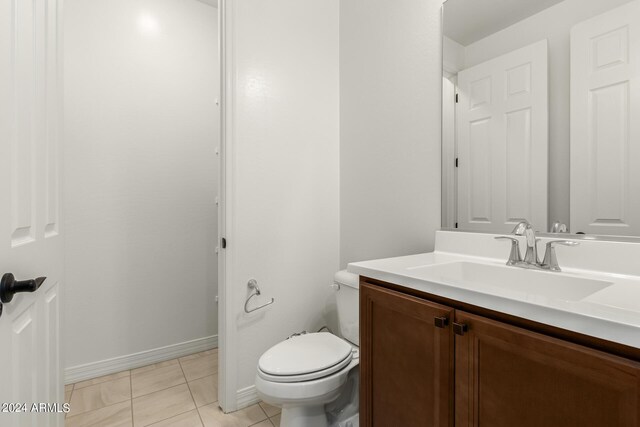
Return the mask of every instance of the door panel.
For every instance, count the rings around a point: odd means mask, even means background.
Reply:
[[[453,398],[453,339],[451,329],[448,325],[442,328],[436,327],[434,322],[437,317],[451,318],[453,309],[361,282],[360,288],[361,362],[361,396],[360,419],[363,426],[452,426]]]
[[[636,142],[640,136],[640,123],[634,119],[640,112],[640,56],[637,52],[640,47],[640,1],[634,1],[577,25],[571,31],[571,188],[571,231],[592,234],[621,235],[640,235],[640,198],[633,196],[640,193],[640,147]]]
[[[61,310],[60,285],[56,283],[44,292],[43,306],[42,325],[45,336],[44,354],[42,354],[43,372],[45,371],[43,389],[44,394],[43,398],[45,402],[64,402],[64,391],[61,386],[64,382],[62,366],[61,339]],[[56,426],[59,421],[55,420],[48,420],[47,426]]]
[[[455,390],[456,426],[527,427],[608,427],[640,425],[640,364],[628,360],[466,313],[456,310],[456,322],[468,325],[468,332],[455,338],[456,381]]]
[[[18,281],[44,276],[48,278],[37,292],[16,294],[11,301],[4,304],[0,320],[0,365],[6,368],[0,387],[0,402],[26,404],[29,410],[32,403],[64,403],[61,360],[60,329],[63,253],[63,238],[60,225],[60,147],[61,89],[60,26],[63,4],[58,0],[13,0],[0,2],[0,159],[4,160],[0,173],[0,196],[3,201],[0,205],[0,274],[13,273]],[[50,413],[0,413],[0,426],[62,426],[64,418],[53,406]]]
[[[456,117],[459,165],[458,170],[458,222],[461,229],[493,232],[509,232],[521,219],[527,219],[543,230],[547,230],[548,130],[547,42],[544,40],[460,72],[458,76],[459,98]]]
[[[443,76],[443,103],[442,107],[443,121],[442,137],[443,141],[442,148],[443,152],[442,157],[442,165],[443,169],[442,178],[442,224],[443,228],[454,228],[456,221],[456,179],[455,160],[456,156],[455,137],[455,96],[456,88],[454,83],[447,78]]]

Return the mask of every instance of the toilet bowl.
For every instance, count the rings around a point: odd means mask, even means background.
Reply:
[[[347,425],[357,427],[359,360],[358,344],[359,340],[358,318],[359,314],[358,299],[358,277],[343,271],[336,274],[333,286],[337,293],[338,316],[342,338],[327,332],[309,333],[293,336],[273,346],[262,355],[258,364],[255,384],[259,397],[265,402],[282,408],[281,427],[322,427]]]

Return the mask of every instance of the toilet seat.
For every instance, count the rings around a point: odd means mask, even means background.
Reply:
[[[256,374],[255,381],[256,388],[261,399],[270,404],[278,406],[285,404],[305,405],[311,401],[317,403],[322,402],[323,404],[333,400],[340,393],[340,388],[345,382],[350,371],[355,367],[359,365],[359,359],[352,359],[349,364],[342,369],[330,375],[313,380],[300,382],[276,382],[267,380]]]
[[[339,371],[349,364],[353,358],[352,345],[332,334],[322,332],[302,335],[293,337],[274,346],[262,355],[259,361],[257,370],[260,377],[270,382],[286,383],[310,381],[328,376]]]
[[[335,365],[325,369],[304,374],[294,375],[275,375],[267,374],[258,367],[258,375],[262,378],[269,381],[282,383],[311,381],[317,379],[328,376],[342,369],[352,361],[352,354],[349,354],[346,358]]]

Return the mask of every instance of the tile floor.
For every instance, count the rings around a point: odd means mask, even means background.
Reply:
[[[118,373],[65,386],[65,400],[71,404],[71,410],[66,419],[66,427],[142,427],[146,426],[161,427],[278,427],[280,423],[280,409],[261,402],[231,414],[223,414],[217,404],[217,387],[218,357],[217,349],[216,349],[132,370]]]

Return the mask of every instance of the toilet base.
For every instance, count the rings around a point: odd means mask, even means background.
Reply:
[[[288,427],[329,427],[324,405],[300,406],[293,406],[285,405],[282,407],[281,420],[281,425]]]

